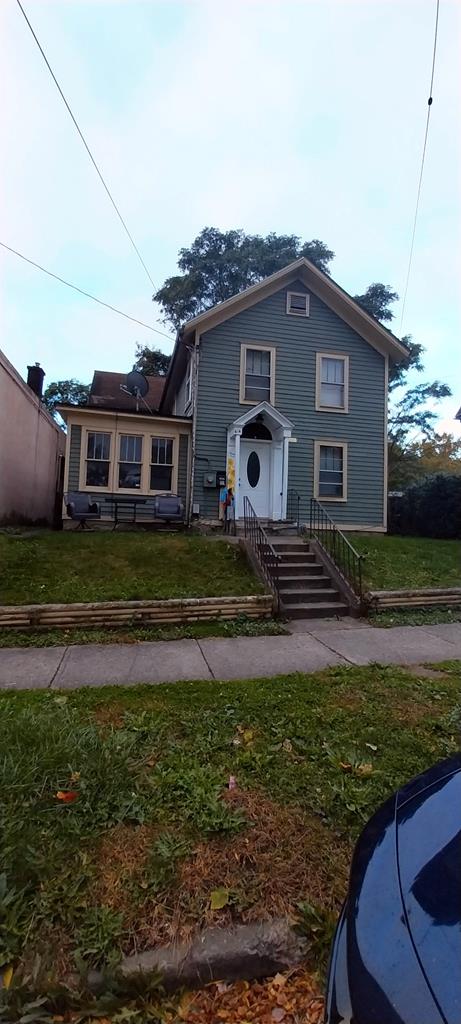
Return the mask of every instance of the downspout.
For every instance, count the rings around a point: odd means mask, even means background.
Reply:
[[[190,487],[189,500],[188,521],[189,527],[192,521],[194,497],[195,470],[196,450],[197,403],[198,385],[199,353],[199,334],[196,329],[194,342],[192,376],[192,424],[191,457]]]

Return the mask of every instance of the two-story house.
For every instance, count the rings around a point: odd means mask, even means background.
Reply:
[[[160,414],[192,418],[188,492],[189,517],[213,521],[218,519],[219,483],[224,475],[235,493],[236,518],[243,516],[243,499],[247,495],[257,515],[268,521],[285,520],[293,491],[300,495],[301,519],[307,519],[310,497],[316,497],[343,530],[385,531],[387,514],[387,413],[389,360],[400,361],[407,348],[388,330],[368,314],[328,276],[303,257],[255,285],[194,318],[179,331],[159,407]]]

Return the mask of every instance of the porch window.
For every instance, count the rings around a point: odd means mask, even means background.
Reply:
[[[111,437],[110,433],[89,432],[87,436],[86,479],[86,485],[93,487],[107,487],[109,478],[110,456],[110,447]]]
[[[325,354],[317,352],[316,381],[316,411],[348,412],[348,356],[332,353]]]
[[[150,489],[158,491],[171,491],[172,487],[173,455],[173,442],[172,438],[152,437],[150,479]]]
[[[315,497],[325,501],[347,501],[347,443],[341,442],[315,441],[314,469],[315,477]]]
[[[120,435],[119,465],[118,484],[119,488],[140,489],[141,485],[142,459],[142,444],[143,440],[142,436],[132,435]]]
[[[251,346],[243,345],[241,355],[241,374],[240,403],[257,404],[264,401],[274,404],[275,394],[275,349],[267,346]]]

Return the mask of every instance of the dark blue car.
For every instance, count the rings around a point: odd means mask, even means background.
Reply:
[[[437,765],[410,782],[384,804],[368,823],[357,843],[352,862],[348,895],[337,928],[332,949],[327,990],[325,1024],[461,1024],[461,754]]]

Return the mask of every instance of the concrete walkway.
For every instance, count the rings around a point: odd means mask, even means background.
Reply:
[[[220,680],[267,677],[294,672],[310,672],[334,665],[363,665],[371,663],[413,665],[461,658],[461,623],[385,629],[373,627],[363,620],[323,620],[293,621],[290,635],[249,638],[189,640],[131,644],[120,644],[0,649],[0,689],[42,688],[67,689],[85,686],[121,685],[201,679]]]

